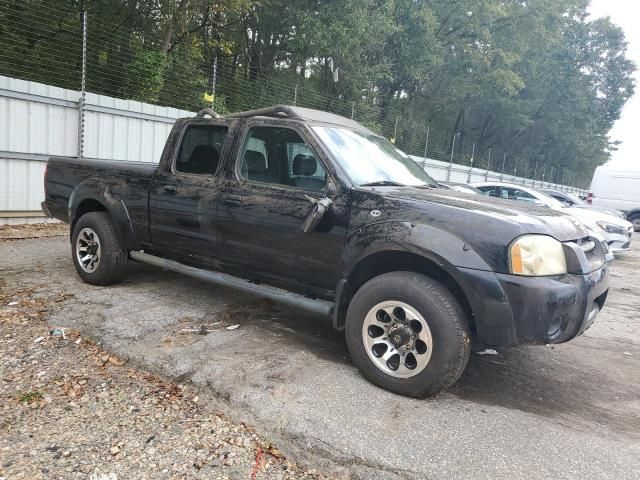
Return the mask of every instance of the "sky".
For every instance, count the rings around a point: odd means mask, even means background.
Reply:
[[[621,116],[609,134],[612,140],[618,140],[622,142],[618,151],[612,153],[611,164],[620,167],[640,170],[640,72],[638,69],[634,74],[636,81],[636,92],[624,107]],[[640,19],[640,0],[591,0],[590,12],[593,18],[609,16],[613,22],[623,29],[628,43],[628,50],[627,57],[634,61],[640,70],[640,29],[637,24]]]

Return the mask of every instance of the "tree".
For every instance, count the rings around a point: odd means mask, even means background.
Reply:
[[[214,58],[218,62],[215,107],[224,111],[255,108],[276,103],[293,103],[352,116],[388,137],[396,136],[397,145],[410,153],[423,155],[427,129],[430,133],[429,155],[446,160],[453,151],[455,162],[469,162],[472,151],[477,159],[485,158],[490,148],[495,155],[506,154],[507,166],[545,164],[557,171],[568,168],[589,178],[593,168],[607,160],[615,146],[606,135],[635,89],[632,77],[635,66],[627,59],[624,33],[607,19],[588,20],[588,0],[298,0],[6,0],[0,6],[0,73],[74,89],[79,89],[81,50],[81,10],[89,11],[88,66],[87,88],[93,92],[194,110],[204,105],[204,93],[211,91]]]

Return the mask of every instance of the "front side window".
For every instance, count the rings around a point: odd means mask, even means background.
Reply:
[[[498,188],[494,186],[479,186],[475,187],[478,188],[483,194],[488,196],[497,197],[498,195]]]
[[[326,184],[326,172],[314,153],[297,132],[289,128],[273,127],[253,127],[249,130],[240,158],[240,173],[243,178],[256,182],[284,185],[309,190],[319,191],[324,189]]]
[[[188,127],[184,134],[180,148],[175,163],[175,169],[177,172],[193,174],[204,174],[213,175],[217,170],[228,129],[226,126],[206,125],[193,125]]]
[[[313,130],[327,147],[354,184],[361,186],[376,185],[438,186],[437,182],[430,177],[417,163],[387,140],[374,134],[338,127],[314,126]]]

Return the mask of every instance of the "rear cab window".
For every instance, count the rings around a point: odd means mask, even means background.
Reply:
[[[184,132],[179,150],[174,163],[175,172],[182,173],[200,175],[214,175],[218,168],[221,156],[228,131],[228,126],[224,125],[189,125]]]

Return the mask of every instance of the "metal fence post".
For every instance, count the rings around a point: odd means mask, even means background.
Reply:
[[[424,151],[423,160],[424,158],[423,165],[425,161],[426,163],[428,145],[429,141],[430,128],[430,124],[427,128],[426,134],[426,138]]]
[[[426,133],[425,149],[424,150],[423,160],[421,166],[422,169],[425,170],[426,161],[427,157],[427,152],[428,144],[429,140],[430,126],[428,125]]]
[[[398,120],[398,116],[396,116],[394,130],[394,134],[393,136],[394,142],[392,143],[396,144],[397,142],[397,132]]]
[[[215,105],[216,86],[217,80],[217,67],[218,59],[217,54],[214,58],[213,68],[212,89],[212,109]]]
[[[470,167],[468,171],[468,174],[467,183],[470,183],[471,181],[471,176],[473,167],[475,151],[475,141],[472,146],[472,153],[470,161]]]
[[[488,158],[487,165],[485,171],[485,183],[488,179],[488,175],[490,167],[491,157],[491,148],[489,148],[488,154]]]
[[[447,174],[447,181],[450,181],[452,169],[454,155],[455,143],[457,134],[455,133],[454,133],[452,141],[452,146],[449,166]]]
[[[82,36],[82,54],[81,77],[81,92],[78,104],[78,128],[77,151],[77,157],[82,159],[84,152],[84,138],[85,116],[84,108],[86,96],[86,92],[87,48],[87,12],[83,11]]]

